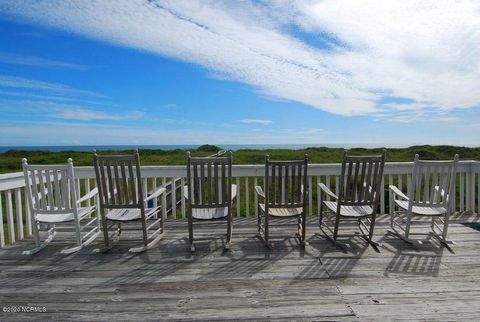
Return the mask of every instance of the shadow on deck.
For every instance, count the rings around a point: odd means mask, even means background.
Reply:
[[[382,243],[378,253],[356,234],[343,238],[351,246],[345,253],[320,235],[315,219],[311,219],[307,228],[308,246],[303,250],[294,236],[295,228],[287,222],[281,222],[271,231],[275,242],[275,248],[268,251],[256,237],[255,219],[235,219],[233,244],[230,251],[223,251],[225,225],[208,223],[195,227],[200,239],[196,243],[198,252],[191,254],[188,249],[186,221],[172,220],[167,222],[167,233],[160,245],[142,254],[131,254],[127,251],[135,241],[129,240],[134,234],[127,229],[126,236],[115,248],[104,254],[94,253],[93,249],[102,245],[101,237],[91,246],[67,257],[57,252],[67,245],[61,234],[55,243],[34,256],[22,256],[21,251],[34,245],[30,239],[0,251],[0,303],[7,309],[24,306],[45,307],[46,313],[16,313],[0,312],[0,320],[30,319],[91,320],[133,319],[138,320],[221,320],[232,319],[337,320],[434,319],[453,320],[480,318],[480,235],[477,215],[457,214],[450,228],[450,238],[457,242],[450,251],[434,240],[419,246],[412,246],[387,233],[387,217],[380,217],[374,237]],[[341,227],[341,232],[353,234],[355,226]]]

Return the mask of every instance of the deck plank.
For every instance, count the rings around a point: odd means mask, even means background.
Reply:
[[[256,228],[254,219],[237,218],[234,222],[234,234],[231,251],[223,251],[225,226],[204,224],[197,226],[195,232],[200,237],[195,255],[188,252],[187,227],[185,220],[171,220],[167,222],[167,234],[158,246],[142,254],[129,254],[128,250],[138,235],[128,225],[121,240],[110,252],[102,254],[92,251],[103,244],[101,238],[78,253],[65,256],[57,252],[70,244],[62,232],[53,244],[34,256],[21,256],[21,251],[33,246],[33,241],[29,239],[0,250],[0,301],[4,307],[17,306],[46,306],[46,313],[0,313],[0,320],[168,320],[330,320],[360,321],[393,319],[402,320],[463,320],[480,318],[480,231],[462,223],[479,221],[476,214],[456,214],[450,228],[450,237],[457,242],[450,251],[434,241],[418,246],[411,246],[387,233],[388,217],[381,217],[377,225],[375,236],[382,244],[378,251],[366,245],[365,241],[355,235],[341,237],[351,246],[346,253],[321,236],[314,220],[310,220],[307,227],[308,246],[303,250],[293,236],[295,229],[287,220],[279,221],[272,231],[275,248],[268,251],[255,236]],[[341,227],[341,234],[354,234],[356,226]]]

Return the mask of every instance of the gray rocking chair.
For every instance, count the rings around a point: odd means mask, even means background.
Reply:
[[[144,199],[145,193],[142,188],[142,177],[141,177],[139,156],[138,152],[131,155],[98,155],[94,150],[94,164],[97,183],[100,198],[100,207],[104,236],[105,250],[110,249],[110,241],[108,230],[116,224],[119,224],[114,237],[117,241],[121,234],[121,223],[137,221],[141,222],[143,237],[143,242],[142,246],[131,248],[129,252],[141,252],[151,248],[158,243],[163,236],[164,232],[164,219],[160,211],[161,207],[159,206],[151,208],[146,207],[149,201],[154,199],[166,192],[165,188],[160,188]],[[107,222],[114,223],[109,228]]]
[[[304,160],[288,161],[270,161],[268,155],[266,158],[264,184],[265,191],[259,186],[255,186],[255,191],[258,202],[256,206],[258,211],[258,229],[259,237],[269,249],[274,246],[269,241],[269,226],[270,220],[277,218],[297,217],[298,232],[296,236],[298,237],[302,246],[305,246],[306,220],[306,189],[308,162],[308,155],[305,154]]]
[[[373,235],[380,194],[383,175],[385,156],[385,150],[382,155],[372,156],[348,156],[346,150],[343,159],[339,187],[339,196],[335,195],[329,188],[322,183],[317,184],[320,191],[319,227],[327,238],[344,249],[347,246],[337,240],[340,222],[342,220],[357,220],[358,224],[363,237],[373,246],[379,246],[372,239]],[[334,200],[327,200],[330,198]]]
[[[193,231],[193,227],[194,221],[215,220],[227,219],[227,239],[225,245],[225,249],[229,249],[232,235],[232,203],[237,194],[237,186],[232,183],[232,155],[230,151],[226,156],[222,156],[226,153],[223,151],[208,157],[191,157],[190,152],[187,152],[187,186],[184,186],[184,195],[188,202],[188,219],[189,241],[191,253],[195,251]]]
[[[450,161],[430,161],[420,160],[418,154],[415,157],[412,178],[407,195],[406,195],[394,185],[390,185],[390,196],[391,232],[408,243],[422,243],[422,240],[410,238],[413,235],[426,235],[422,232],[412,232],[413,217],[422,218],[431,218],[430,232],[427,234],[432,235],[444,244],[449,244],[454,242],[447,240],[448,225],[455,195],[455,189],[457,165],[459,156],[455,155],[454,160]]]

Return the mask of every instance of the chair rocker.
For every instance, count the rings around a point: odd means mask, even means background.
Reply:
[[[30,255],[37,253],[51,242],[56,235],[58,226],[74,226],[76,245],[61,251],[62,254],[70,254],[77,251],[90,244],[99,234],[99,215],[92,217],[97,209],[96,205],[84,207],[80,206],[90,199],[98,200],[98,190],[95,188],[79,199],[72,160],[68,159],[67,165],[29,165],[26,158],[22,160],[25,180],[25,192],[28,205],[31,215],[31,219],[36,246],[34,249],[24,251],[23,254]],[[43,240],[39,237],[42,224],[47,226],[47,231]]]
[[[348,248],[346,244],[337,240],[341,221],[357,221],[362,236],[371,245],[377,248],[378,244],[372,240],[379,200],[383,175],[385,156],[385,150],[382,155],[370,156],[349,156],[346,150],[344,153],[338,190],[339,196],[332,192],[327,186],[322,183],[317,184],[320,192],[319,227],[323,234],[332,242],[343,249]]]
[[[430,161],[420,160],[418,154],[415,157],[412,175],[412,179],[409,184],[407,196],[396,186],[390,184],[390,220],[391,232],[408,243],[415,244],[421,244],[427,239],[419,239],[411,238],[412,235],[424,235],[433,236],[445,245],[452,244],[454,241],[447,240],[448,226],[455,196],[456,175],[459,155],[456,155],[452,161]],[[430,229],[429,233],[419,232],[412,232],[413,218],[428,218],[431,220]]]
[[[143,191],[139,156],[138,151],[131,155],[99,155],[94,151],[93,159],[97,183],[99,190],[99,196],[100,208],[104,237],[105,251],[114,246],[110,244],[109,230],[116,225],[118,226],[112,237],[113,241],[119,241],[122,231],[122,224],[130,222],[140,222],[142,233],[142,245],[137,247],[130,248],[129,251],[135,253],[142,252],[153,247],[160,241],[164,234],[164,217],[161,212],[160,202],[154,203],[153,207],[147,208],[148,202],[156,199],[166,192],[166,188],[159,188],[148,197],[144,198],[146,192]],[[110,227],[107,223],[111,223]]]

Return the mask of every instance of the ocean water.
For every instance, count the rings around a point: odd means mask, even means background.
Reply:
[[[155,149],[170,150],[181,149],[186,150],[190,149],[193,150],[199,147],[199,145],[103,145],[99,146],[89,145],[74,145],[70,146],[0,146],[0,153],[10,150],[24,150],[33,151],[38,150],[55,152],[64,151],[91,151],[95,149],[100,151],[109,150],[121,150],[144,149]],[[261,150],[266,149],[301,149],[309,147],[339,147],[343,148],[358,147],[374,147],[363,144],[333,144],[335,145],[329,144],[238,144],[232,145],[227,144],[225,145],[216,145],[226,150],[255,149]]]

